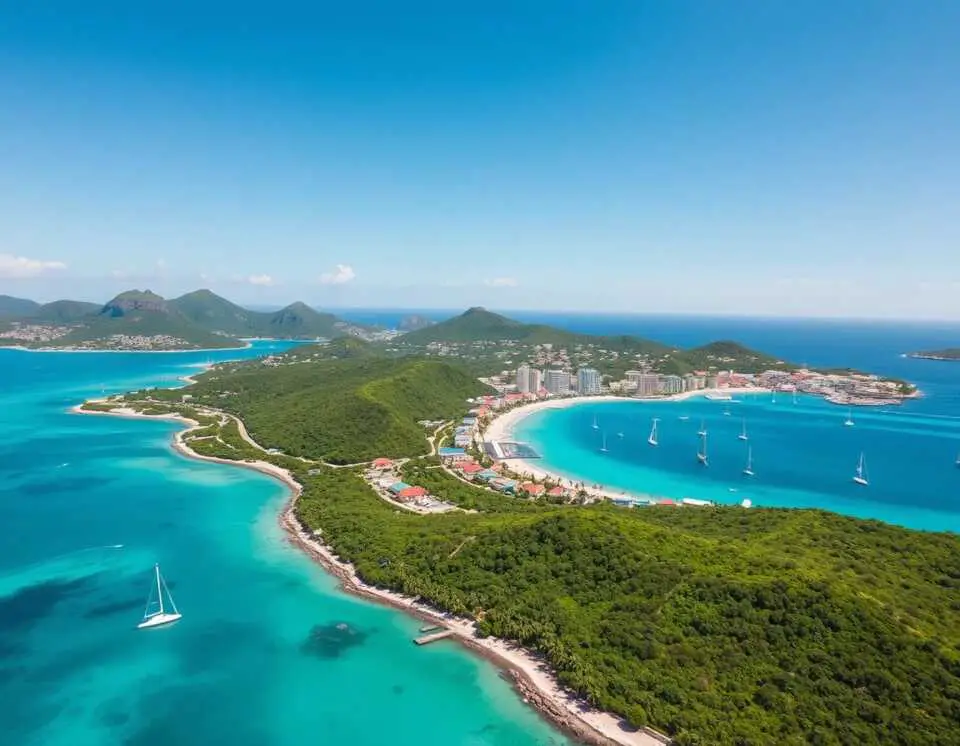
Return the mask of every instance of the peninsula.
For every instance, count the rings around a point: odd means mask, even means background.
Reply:
[[[23,299],[0,296],[0,346],[16,346],[29,349],[160,351],[243,347],[247,338],[260,337],[311,340],[353,336],[375,340],[390,335],[369,327],[345,321],[331,314],[319,312],[299,301],[275,312],[267,313],[247,310],[207,290],[200,290],[169,300],[150,291],[128,290],[102,305],[77,301],[62,300],[42,305]]]
[[[947,348],[939,350],[909,353],[909,357],[920,359],[925,359],[945,361],[960,361],[960,348]]]
[[[342,579],[346,588],[429,619],[509,670],[531,703],[587,743],[631,746],[758,743],[803,744],[949,743],[955,738],[960,686],[960,608],[953,602],[960,585],[960,541],[956,536],[920,532],[813,510],[651,507],[632,511],[601,501],[585,505],[561,489],[537,483],[510,491],[486,486],[470,463],[498,474],[505,467],[485,454],[446,447],[459,427],[476,428],[477,410],[501,398],[460,364],[423,355],[395,356],[357,340],[345,339],[255,361],[216,366],[180,390],[151,389],[83,404],[83,411],[186,418],[194,425],[177,436],[178,447],[188,454],[251,466],[285,478],[295,494],[281,518],[292,539]]]

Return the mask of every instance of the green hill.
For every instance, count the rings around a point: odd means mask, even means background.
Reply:
[[[481,631],[515,641],[546,656],[562,682],[599,707],[622,715],[637,726],[650,725],[672,735],[677,746],[807,745],[955,744],[960,702],[960,538],[926,533],[814,511],[778,510],[574,507],[429,517],[400,514],[378,498],[354,474],[331,471],[308,479],[296,513],[309,530],[322,529],[325,541],[367,581],[417,596],[439,608],[481,619]]]
[[[150,291],[130,290],[120,294],[103,306],[97,314],[83,319],[73,331],[55,341],[57,346],[115,347],[143,347],[124,342],[122,338],[145,337],[158,338],[149,344],[150,349],[216,348],[241,346],[239,340],[212,333],[196,325],[169,306],[162,297]]]
[[[206,289],[200,289],[171,300],[167,304],[188,320],[207,330],[240,337],[249,336],[258,336],[263,326],[265,314],[247,310]]]
[[[241,417],[256,440],[266,447],[279,448],[288,454],[321,459],[336,463],[351,463],[381,456],[412,456],[427,451],[426,433],[417,420],[454,418],[466,410],[466,399],[490,390],[456,367],[444,363],[406,358],[399,360],[363,357],[347,359],[328,359],[305,363],[287,359],[290,364],[275,366],[251,363],[233,365],[225,371],[208,374],[187,390],[197,402],[214,405]],[[224,390],[232,393],[226,397],[219,397]],[[167,395],[179,398],[180,392]]]
[[[11,317],[24,317],[32,315],[41,305],[32,300],[5,295],[0,295],[0,317],[4,318]]]
[[[403,335],[397,341],[398,345],[419,346],[437,342],[513,341],[526,344],[574,345],[581,344],[603,345],[610,349],[629,349],[654,353],[664,353],[670,350],[668,346],[640,338],[628,336],[610,336],[606,337],[580,334],[546,325],[523,323],[479,307],[474,307],[455,317]]]
[[[245,309],[217,295],[210,290],[202,289],[184,295],[169,301],[169,306],[177,311],[190,321],[207,330],[240,337],[266,337],[282,339],[308,339],[340,337],[367,328],[346,322],[333,314],[319,312],[301,302],[296,302],[276,312],[258,312]]]
[[[32,314],[31,318],[39,322],[44,322],[62,324],[69,324],[82,321],[101,311],[102,306],[98,304],[80,301],[64,300],[58,300],[41,306]]]

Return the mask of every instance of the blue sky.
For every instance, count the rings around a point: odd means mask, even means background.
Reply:
[[[4,9],[0,39],[0,292],[49,300],[64,296],[99,300],[134,285],[172,295],[204,285],[245,304],[306,301],[321,306],[499,307],[615,311],[960,318],[960,44],[960,4],[952,0],[823,2],[607,0],[301,3],[71,2],[53,0]]]

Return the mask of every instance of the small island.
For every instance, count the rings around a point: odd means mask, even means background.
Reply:
[[[960,609],[954,601],[960,580],[960,546],[956,536],[921,532],[820,511],[683,505],[624,508],[544,481],[514,479],[509,464],[480,449],[483,424],[510,406],[510,395],[498,393],[471,370],[476,361],[421,354],[344,338],[252,361],[216,365],[182,389],[149,389],[83,404],[83,412],[185,419],[191,426],[176,436],[176,447],[187,455],[260,469],[286,481],[293,495],[280,518],[292,541],[341,579],[344,589],[414,614],[510,671],[520,692],[544,714],[585,742],[632,746],[759,743],[951,743],[956,733]],[[458,449],[454,441],[466,432],[472,437]]]
[[[940,350],[916,352],[908,354],[910,358],[944,361],[960,361],[960,348],[946,348]]]

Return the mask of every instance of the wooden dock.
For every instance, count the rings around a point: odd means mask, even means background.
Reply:
[[[419,630],[421,634],[431,633],[445,629],[442,625],[427,625],[425,626],[421,626]]]
[[[413,639],[416,645],[421,646],[450,637],[455,633],[451,630],[447,629],[442,629],[439,631]]]

